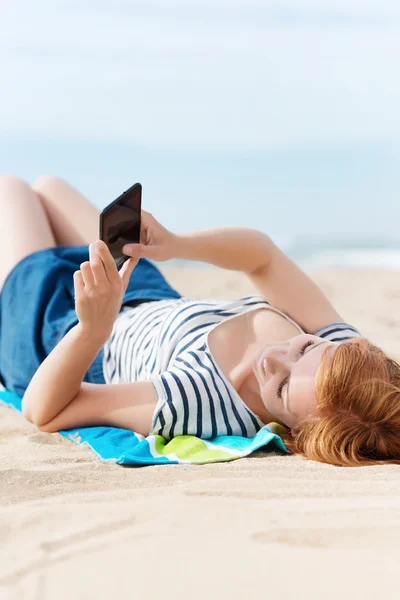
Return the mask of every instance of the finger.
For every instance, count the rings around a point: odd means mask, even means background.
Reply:
[[[101,240],[97,240],[94,245],[96,248],[101,259],[102,260],[107,277],[110,282],[116,281],[119,276],[118,270],[114,259],[107,245]]]
[[[133,272],[139,261],[138,260],[133,258],[129,258],[123,265],[120,269],[119,274],[123,282],[124,288],[125,291],[129,283],[130,278]]]
[[[91,267],[95,281],[95,284],[98,285],[102,283],[109,282],[105,269],[104,264],[94,244],[89,244],[89,251],[90,261]]]
[[[81,272],[83,280],[85,287],[89,288],[93,288],[95,284],[95,282],[94,278],[90,264],[90,262],[86,261],[81,264],[80,267]]]
[[[84,291],[84,282],[83,280],[81,270],[80,272],[79,270],[74,272],[73,277],[75,294],[74,298],[78,297],[82,295]]]

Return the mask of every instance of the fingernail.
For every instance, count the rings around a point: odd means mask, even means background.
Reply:
[[[128,254],[132,252],[133,249],[133,245],[131,244],[127,244],[122,247],[123,252],[124,252]]]

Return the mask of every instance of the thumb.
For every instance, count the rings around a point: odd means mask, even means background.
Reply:
[[[141,257],[141,250],[142,244],[138,243],[129,243],[131,244],[126,244],[122,247],[122,251],[125,255],[130,256],[137,259]]]
[[[143,257],[148,258],[156,258],[158,254],[158,247],[154,246],[137,243],[133,244],[128,244],[124,245],[122,249],[123,253],[136,259]]]

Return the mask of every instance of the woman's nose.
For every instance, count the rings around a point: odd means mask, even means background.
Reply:
[[[287,354],[285,350],[286,349],[273,347],[268,350],[266,354],[267,369],[273,376],[277,370],[282,370],[282,368],[286,366],[287,358]]]

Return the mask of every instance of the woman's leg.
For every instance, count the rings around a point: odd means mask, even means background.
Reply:
[[[32,186],[32,188],[40,198],[53,232],[57,245],[87,245],[99,238],[99,219],[100,211],[84,196],[77,190],[65,181],[57,176],[43,175],[38,178]]]
[[[15,177],[0,175],[0,291],[7,276],[17,263],[26,256],[38,250],[55,246],[55,240],[44,209],[38,197],[27,183]]]

